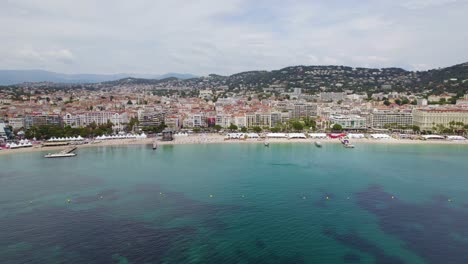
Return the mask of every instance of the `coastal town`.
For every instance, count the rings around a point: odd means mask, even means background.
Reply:
[[[215,133],[254,133],[264,137],[269,133],[298,133],[308,136],[315,134],[346,133],[362,135],[367,138],[371,134],[385,134],[392,138],[407,139],[421,139],[421,135],[432,135],[431,139],[451,139],[464,140],[468,130],[468,94],[450,92],[448,88],[441,92],[437,92],[439,88],[410,90],[401,88],[404,83],[409,83],[414,74],[394,75],[395,70],[371,83],[372,79],[363,73],[364,77],[347,79],[338,75],[333,79],[316,77],[317,87],[310,76],[327,76],[342,73],[347,69],[332,72],[324,69],[306,72],[307,77],[293,83],[282,81],[258,85],[256,81],[246,81],[252,73],[231,76],[226,79],[213,75],[185,80],[173,78],[162,80],[151,80],[130,78],[101,83],[88,84],[26,83],[14,86],[5,86],[0,89],[0,134],[3,148],[21,145],[29,148],[32,142],[57,138],[72,138],[93,139],[126,134],[155,136],[166,130],[175,135],[191,135]],[[453,81],[465,86],[465,80],[452,79],[443,80],[447,87],[453,87]],[[361,88],[367,84],[375,87],[363,92]],[[288,77],[296,80],[302,76],[293,75]],[[346,87],[362,87],[352,89]]]

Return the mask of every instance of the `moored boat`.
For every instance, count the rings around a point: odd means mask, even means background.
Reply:
[[[319,141],[315,141],[315,143],[314,143],[316,147],[321,148],[322,147],[322,143]]]

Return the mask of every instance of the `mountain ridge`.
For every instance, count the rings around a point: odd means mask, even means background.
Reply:
[[[127,78],[161,79],[164,79],[170,77],[175,77],[179,79],[185,79],[197,77],[197,76],[190,74],[172,73],[168,73],[160,75],[152,74],[130,74],[126,73],[110,74],[67,74],[44,70],[33,69],[29,70],[0,70],[0,85],[12,85],[24,83],[37,82],[71,83],[96,83],[117,80]]]

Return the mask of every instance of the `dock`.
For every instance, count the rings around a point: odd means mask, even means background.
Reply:
[[[77,147],[75,146],[71,146],[67,148],[59,152],[59,153],[66,154],[70,153],[77,149]]]

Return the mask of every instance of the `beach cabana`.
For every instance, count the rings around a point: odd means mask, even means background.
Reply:
[[[444,136],[436,135],[422,135],[422,138],[425,140],[444,140],[445,138]]]

